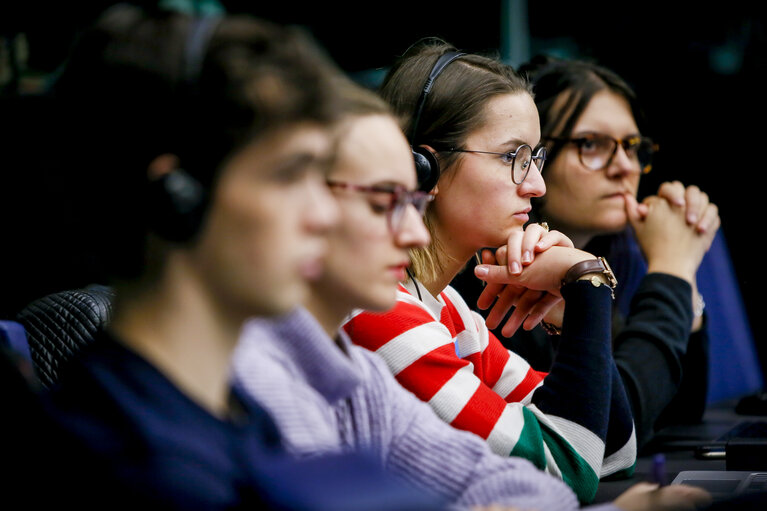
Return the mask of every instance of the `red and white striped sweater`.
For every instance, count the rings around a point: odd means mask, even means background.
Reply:
[[[562,399],[585,398],[584,406],[595,403],[604,408],[593,413],[569,412],[573,405],[559,406],[552,395],[547,374],[533,370],[525,360],[505,348],[486,327],[482,317],[471,310],[454,289],[447,287],[436,300],[419,282],[399,286],[396,307],[387,313],[356,312],[343,327],[352,341],[379,354],[402,385],[430,404],[439,417],[457,428],[471,431],[486,439],[495,452],[505,455],[518,455],[529,459],[541,468],[561,477],[574,488],[584,503],[593,497],[599,477],[634,467],[636,451],[632,423],[627,404],[628,421],[616,421],[624,424],[620,445],[605,458],[607,425],[611,400],[611,389],[609,335],[602,339],[587,342],[576,360],[589,357],[577,371],[596,372],[597,378],[587,378],[589,388],[576,390]],[[558,370],[556,364],[552,369],[553,387],[557,390],[575,385],[583,386],[583,381],[566,382],[565,374],[573,367]],[[578,292],[594,295],[593,291],[582,286]],[[538,388],[543,389],[541,403],[536,401]],[[418,299],[415,286],[419,284],[423,300]],[[594,421],[592,414],[605,419]],[[609,309],[607,319],[609,334]]]

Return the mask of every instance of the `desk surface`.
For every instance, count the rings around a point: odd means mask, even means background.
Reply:
[[[737,415],[734,411],[735,402],[727,402],[709,406],[701,423],[666,428],[658,432],[654,441],[648,446],[647,453],[638,458],[633,477],[621,480],[600,482],[595,501],[596,503],[611,501],[635,483],[653,480],[653,455],[659,452],[663,453],[666,459],[666,481],[670,483],[679,472],[687,470],[726,470],[726,462],[722,459],[699,459],[694,456],[694,446],[713,439],[727,431],[738,422],[745,420],[767,420],[766,416]]]

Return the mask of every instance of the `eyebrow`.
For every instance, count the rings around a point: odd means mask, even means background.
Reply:
[[[601,131],[589,130],[585,130],[581,131],[572,133],[572,137],[578,138],[592,135],[613,136]],[[623,139],[631,137],[642,137],[641,133],[639,131],[623,135],[616,138],[623,138]]]
[[[499,143],[499,147],[506,147],[519,146],[525,144],[529,145],[534,148],[536,146],[525,141],[521,139],[514,137],[500,144]]]
[[[391,181],[378,181],[364,186],[376,187],[375,188],[379,189],[383,192],[394,192],[398,188],[409,190],[409,188],[402,184],[397,182]]]
[[[319,154],[309,151],[305,151],[289,155],[277,163],[273,168],[274,175],[296,175],[314,169],[320,170],[325,177],[328,174],[333,161],[332,155],[328,154]]]

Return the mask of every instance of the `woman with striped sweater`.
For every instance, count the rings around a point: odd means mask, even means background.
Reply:
[[[428,247],[412,250],[412,275],[400,285],[396,307],[385,313],[362,312],[352,316],[343,328],[354,342],[380,354],[400,383],[429,404],[442,419],[458,428],[478,433],[499,454],[525,457],[542,469],[560,477],[574,489],[582,502],[592,500],[600,477],[631,472],[637,455],[631,411],[610,351],[610,316],[614,278],[605,261],[575,248],[567,237],[538,224],[527,226],[531,198],[542,196],[546,190],[540,173],[546,154],[541,148],[538,113],[526,82],[509,67],[491,58],[461,53],[439,41],[413,47],[389,72],[380,91],[401,120],[412,146],[422,188],[435,194],[425,218],[432,239]],[[532,329],[552,306],[563,299],[566,303],[562,339],[555,363],[548,374],[536,372],[522,358],[504,348],[449,284],[478,250],[487,247],[503,247],[496,254],[514,282],[500,298],[515,305],[517,320]]]

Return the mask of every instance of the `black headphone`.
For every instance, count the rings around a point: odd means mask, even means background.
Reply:
[[[182,168],[177,168],[150,182],[148,194],[150,209],[150,226],[153,231],[165,240],[177,243],[185,243],[190,241],[198,234],[209,203],[209,192],[199,181]],[[194,95],[197,84],[210,37],[220,21],[221,16],[199,16],[191,20],[183,55],[183,65],[182,86],[178,93]]]
[[[435,80],[448,64],[466,54],[456,51],[449,51],[440,56],[432,68],[424,85],[414,112],[412,126],[410,132],[410,139],[411,149],[415,163],[418,181],[420,190],[430,192],[438,182],[440,174],[439,164],[435,155],[429,150],[425,148],[415,146],[418,133],[418,127],[422,111],[427,97]]]

